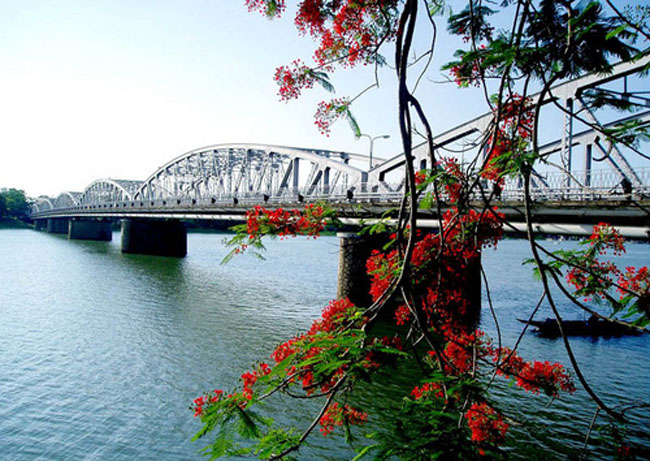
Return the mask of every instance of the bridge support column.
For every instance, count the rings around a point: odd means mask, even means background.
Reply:
[[[68,218],[47,218],[47,224],[46,229],[48,233],[68,234]]]
[[[47,220],[45,219],[37,219],[35,220],[34,221],[34,226],[35,230],[40,231],[46,231],[47,229]]]
[[[145,254],[162,256],[183,257],[187,254],[187,231],[184,223],[174,220],[166,221],[152,220],[126,219],[122,221],[121,232],[121,252],[128,253]]]
[[[372,299],[369,293],[370,283],[370,278],[367,273],[366,266],[366,262],[373,250],[381,247],[385,241],[373,236],[364,235],[360,237],[358,234],[350,232],[340,232],[336,234],[340,240],[339,252],[338,275],[337,298],[349,298],[355,305],[367,307],[372,303]]]
[[[342,232],[337,234],[340,239],[338,277],[337,298],[347,297],[357,306],[367,307],[371,305],[372,299],[369,293],[370,281],[366,268],[366,262],[374,249],[381,249],[387,239],[374,236],[360,236],[355,233],[346,233]],[[469,262],[466,268],[467,273],[466,282],[460,288],[467,300],[467,310],[464,318],[468,325],[476,325],[480,319],[481,303],[481,258],[480,254],[474,260]],[[388,318],[392,319],[392,313]]]
[[[112,228],[111,221],[100,219],[84,219],[74,218],[69,221],[68,236],[69,240],[87,240],[108,241],[112,241]]]

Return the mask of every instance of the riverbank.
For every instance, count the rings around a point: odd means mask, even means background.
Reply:
[[[8,219],[6,220],[0,220],[0,229],[28,229],[33,227],[32,224],[16,219]]]

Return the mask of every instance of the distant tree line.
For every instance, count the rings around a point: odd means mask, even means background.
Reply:
[[[29,209],[29,202],[25,195],[24,191],[12,188],[0,188],[0,220],[10,220],[23,219],[27,217]]]

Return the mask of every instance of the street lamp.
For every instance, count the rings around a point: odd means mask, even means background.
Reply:
[[[358,139],[362,137],[366,137],[370,140],[369,151],[369,169],[373,168],[373,149],[374,141],[377,139],[387,139],[391,136],[389,135],[381,135],[373,137],[367,134],[361,134],[356,138]]]

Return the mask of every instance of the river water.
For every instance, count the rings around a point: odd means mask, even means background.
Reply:
[[[201,442],[189,442],[200,426],[188,408],[192,399],[208,389],[234,387],[240,374],[257,360],[265,359],[275,344],[307,328],[336,292],[338,239],[332,237],[269,242],[266,262],[243,255],[225,266],[218,264],[227,251],[221,244],[224,235],[190,233],[187,258],[179,259],[120,254],[118,232],[111,242],[68,241],[65,237],[26,230],[0,230],[0,460],[127,460],[144,459],[187,460],[200,459]],[[576,455],[595,409],[582,391],[552,403],[543,397],[532,398],[501,383],[495,391],[502,406],[521,424],[512,431],[513,458],[560,459]],[[622,398],[628,403],[650,398],[648,379],[650,338],[644,336],[606,339],[575,339],[573,343],[578,360],[585,364],[585,375],[606,400]],[[526,256],[526,242],[507,240],[483,256],[505,344],[512,344],[521,327],[514,318],[525,318],[534,307],[541,290],[522,261]],[[521,347],[522,356],[568,363],[561,341],[526,335]],[[315,446],[300,452],[300,459],[344,459],[353,456],[340,439],[315,435]],[[632,412],[631,441],[648,449],[649,410]],[[650,246],[631,243],[622,265],[648,264]],[[378,408],[391,399],[387,384],[366,390],[360,397]],[[308,425],[309,413],[295,405],[280,418]],[[483,309],[483,328],[494,337],[495,331],[488,309]],[[595,459],[607,459],[612,453],[595,445]]]

